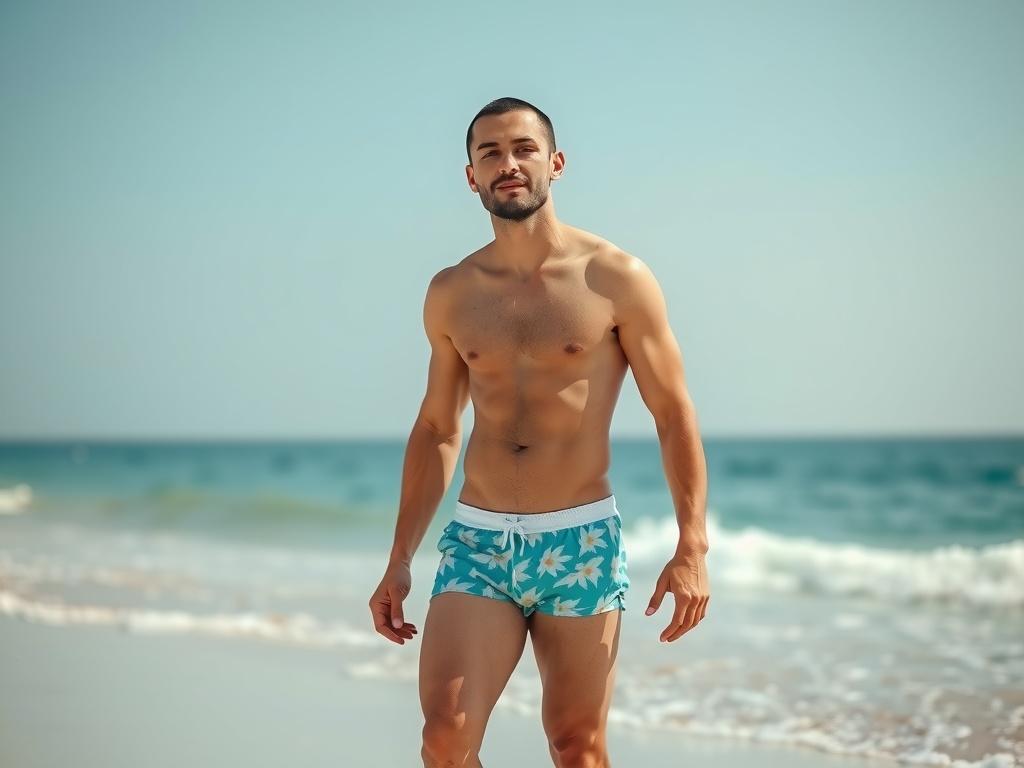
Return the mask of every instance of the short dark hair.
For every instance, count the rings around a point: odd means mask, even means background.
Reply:
[[[467,157],[472,165],[471,143],[474,124],[479,118],[485,116],[503,114],[516,110],[526,110],[533,111],[538,117],[544,129],[550,153],[556,152],[556,145],[554,131],[552,123],[548,116],[535,106],[523,100],[512,97],[502,97],[487,104],[476,114],[471,122],[467,131],[466,142]]]

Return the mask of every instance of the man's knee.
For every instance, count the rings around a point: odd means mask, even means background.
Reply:
[[[602,768],[607,765],[607,757],[605,735],[603,729],[592,725],[578,725],[571,728],[557,728],[549,730],[549,746],[556,768]]]
[[[464,713],[458,716],[432,715],[426,719],[422,732],[422,745],[421,754],[426,768],[460,768],[480,765],[478,754],[483,735],[467,725]]]

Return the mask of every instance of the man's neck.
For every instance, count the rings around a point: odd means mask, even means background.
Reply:
[[[547,211],[545,206],[538,210],[534,215],[523,221],[511,221],[492,216],[495,238],[492,254],[495,263],[518,273],[529,274],[536,272],[547,262],[563,254],[568,238],[561,225],[552,212]]]

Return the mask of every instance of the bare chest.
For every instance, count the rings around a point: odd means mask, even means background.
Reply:
[[[611,313],[607,301],[588,290],[567,283],[528,290],[479,291],[465,297],[455,305],[452,340],[470,369],[495,370],[510,366],[535,365],[564,365],[583,361],[604,345],[616,342],[611,330]]]

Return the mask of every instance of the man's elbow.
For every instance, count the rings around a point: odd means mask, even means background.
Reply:
[[[440,442],[461,443],[462,432],[460,420],[448,421],[444,423],[437,419],[433,419],[427,414],[420,413],[415,426],[425,429],[429,431],[438,438]]]
[[[684,392],[665,399],[650,409],[659,435],[673,430],[684,429],[697,429],[697,416],[695,404],[688,393]]]

